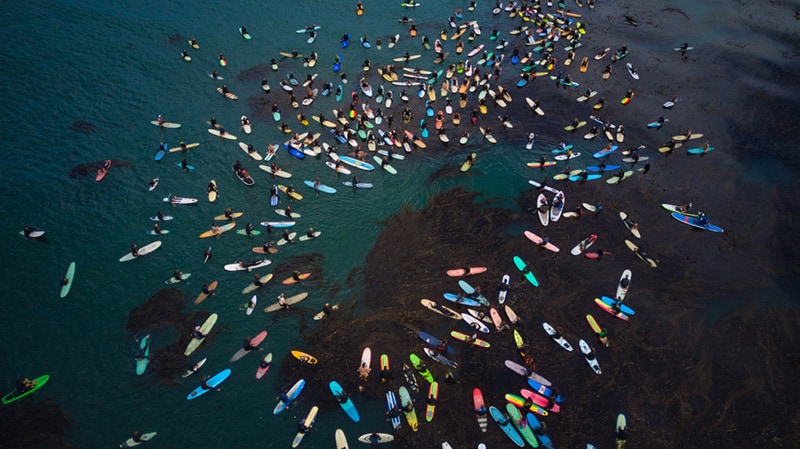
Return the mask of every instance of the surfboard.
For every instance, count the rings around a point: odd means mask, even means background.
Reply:
[[[142,247],[138,249],[139,257],[150,253],[158,249],[162,245],[162,241],[156,241]],[[120,262],[124,262],[132,260],[138,257],[130,253],[130,252],[123,256],[119,260]]]
[[[223,133],[223,132],[217,129],[208,129],[208,132],[213,135],[223,138],[224,139],[235,140],[239,139],[236,136],[226,132]]]
[[[227,368],[213,376],[206,381],[206,383],[211,389],[205,389],[201,386],[199,386],[188,395],[186,399],[191,400],[196,398],[215,388],[219,385],[230,376],[231,372],[230,368]]]
[[[299,303],[308,297],[308,292],[303,292],[298,294],[285,298],[285,305],[288,306]],[[268,313],[283,309],[284,307],[279,302],[275,302],[277,303],[272,304],[264,309],[264,312]]]
[[[207,290],[210,292],[208,293],[201,292],[197,297],[194,302],[196,304],[200,304],[212,294],[213,294],[218,285],[218,281],[215,280],[207,285]]]
[[[200,333],[205,336],[201,338],[194,336],[187,346],[187,347],[184,353],[185,356],[189,356],[196,350],[213,328],[216,323],[218,316],[216,313],[212,313],[199,328]]]
[[[291,353],[293,357],[306,364],[312,365],[316,365],[318,363],[318,359],[311,355],[301,351],[297,350],[292,350]]]
[[[150,122],[150,123],[156,126],[169,129],[176,129],[181,127],[182,125],[177,123],[169,122],[163,121],[165,122],[160,123],[156,120],[154,120]]]
[[[60,298],[65,298],[69,293],[72,286],[76,268],[76,264],[73,260],[69,265],[64,278],[68,282],[62,285],[60,292]]]
[[[218,236],[225,232],[235,228],[237,223],[231,222],[225,224],[221,226],[217,226],[216,229],[212,229],[202,233],[199,236],[199,238],[208,238],[214,236]]]

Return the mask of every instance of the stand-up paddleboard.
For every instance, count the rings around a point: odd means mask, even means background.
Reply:
[[[209,378],[206,382],[207,386],[211,388],[205,389],[202,385],[198,387],[189,394],[186,399],[191,400],[196,398],[200,396],[213,389],[219,385],[231,375],[231,369],[226,369]]]
[[[564,207],[565,201],[565,196],[563,191],[559,191],[555,196],[551,203],[550,212],[550,222],[557,222],[561,218]]]
[[[264,330],[252,338],[249,343],[250,348],[240,348],[231,358],[228,362],[235,362],[239,360],[254,349],[263,342],[267,336],[267,332],[268,331]]]
[[[264,311],[268,313],[276,311],[300,302],[308,297],[308,292],[304,292],[285,298],[285,305],[281,305],[279,301],[265,308]]]
[[[304,379],[299,379],[290,389],[280,396],[280,398],[273,411],[273,414],[277,415],[286,409],[299,395],[302,391],[306,383]]]
[[[549,223],[549,203],[544,193],[539,193],[536,203],[536,210],[542,226],[547,226]]]
[[[356,423],[360,421],[360,416],[353,402],[340,384],[336,380],[329,382],[329,389],[349,418]]]
[[[147,432],[149,433],[144,433],[139,436],[139,441],[134,440],[132,437],[128,439],[119,446],[122,448],[133,447],[145,443],[149,441],[157,435],[157,432]]]
[[[597,240],[598,236],[593,234],[588,237],[584,239],[571,249],[570,253],[573,255],[579,255],[587,249]]]
[[[227,231],[234,229],[236,226],[236,222],[231,222],[225,224],[221,226],[216,226],[216,228],[207,231],[200,234],[198,238],[208,238],[214,236],[218,236]]]
[[[66,273],[63,280],[66,283],[63,283],[60,292],[60,298],[65,298],[69,293],[72,286],[76,268],[76,264],[73,260],[69,265]]]
[[[200,304],[211,295],[213,294],[218,285],[218,281],[215,280],[207,285],[206,289],[209,293],[202,292],[198,295],[194,302],[196,304]]]
[[[538,281],[529,268],[522,259],[518,256],[514,256],[513,261],[518,270],[522,273],[526,280],[534,286],[538,287],[539,284]]]
[[[129,261],[141,256],[148,254],[154,251],[160,247],[162,243],[161,241],[156,241],[142,247],[138,249],[139,256],[135,256],[130,252],[120,258],[119,261],[122,262]]]
[[[319,362],[317,358],[307,353],[297,350],[292,350],[291,355],[301,362],[310,365],[315,365]]]
[[[549,250],[553,252],[558,252],[561,250],[551,243],[547,243],[542,246],[543,238],[534,233],[530,231],[524,231],[524,236],[537,245]]]

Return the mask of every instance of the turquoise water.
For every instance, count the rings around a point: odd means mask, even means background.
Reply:
[[[344,92],[355,87],[363,60],[370,57],[374,68],[405,51],[422,53],[419,37],[412,41],[397,18],[406,13],[432,41],[458,5],[468,19],[480,19],[484,34],[475,42],[485,42],[493,27],[509,30],[513,23],[503,16],[492,16],[487,1],[474,14],[466,11],[467,2],[425,2],[424,7],[409,11],[393,2],[365,2],[367,14],[357,18],[354,4],[329,1],[284,3],[247,1],[232,6],[209,2],[82,2],[38,2],[10,5],[3,9],[2,54],[6,69],[0,81],[5,98],[2,175],[8,182],[0,219],[6,288],[0,385],[12,386],[16,378],[51,373],[51,382],[33,397],[53,399],[73,419],[66,441],[77,447],[111,446],[126,439],[131,430],[160,432],[152,445],[208,447],[281,447],[292,439],[295,424],[318,398],[310,398],[276,418],[271,413],[279,386],[295,381],[277,375],[287,351],[304,347],[298,316],[274,318],[259,312],[280,292],[310,291],[305,320],[324,303],[363,298],[363,286],[347,284],[352,271],[361,268],[386,219],[406,205],[421,209],[430,197],[458,185],[481,193],[501,206],[528,213],[518,201],[527,179],[545,176],[521,164],[539,158],[560,141],[574,138],[577,149],[591,154],[600,145],[560,131],[574,115],[591,113],[572,99],[579,92],[555,90],[549,79],[512,93],[514,130],[501,131],[494,109],[480,120],[493,126],[501,143],[491,147],[475,129],[468,149],[479,151],[478,162],[468,176],[456,173],[464,152],[454,144],[445,149],[429,137],[429,148],[395,164],[400,174],[358,173],[361,180],[375,183],[376,189],[352,192],[318,160],[298,161],[279,149],[278,163],[294,175],[291,181],[306,198],[291,207],[300,214],[298,232],[309,226],[323,232],[319,240],[283,248],[271,257],[274,266],[309,252],[322,253],[323,278],[307,285],[279,288],[276,282],[259,291],[259,311],[247,317],[241,307],[249,297],[240,293],[253,276],[222,271],[223,264],[254,257],[249,248],[262,242],[231,233],[207,241],[196,238],[225,207],[245,213],[238,225],[279,218],[269,208],[270,178],[231,141],[221,141],[207,133],[206,121],[213,115],[228,131],[261,150],[285,139],[266,112],[275,100],[292,128],[300,128],[277,80],[291,70],[301,81],[310,72],[297,61],[281,60],[278,73],[266,64],[281,51],[319,52],[318,79],[339,82],[329,68],[336,53],[343,54],[349,80]],[[708,9],[680,4],[693,20],[641,11],[650,24],[663,22],[663,29],[621,27],[614,6],[599,5],[590,19],[584,54],[591,57],[596,47],[626,44],[646,56],[634,60],[645,81],[652,79],[653,89],[639,88],[630,110],[613,104],[602,114],[617,122],[648,122],[664,113],[658,106],[681,87],[681,99],[669,127],[655,137],[631,125],[627,140],[654,147],[688,127],[701,128],[720,150],[698,161],[652,154],[653,175],[612,196],[604,183],[565,187],[569,210],[582,201],[628,204],[703,200],[730,235],[692,240],[720,265],[708,274],[716,286],[730,285],[739,276],[766,273],[765,285],[779,283],[797,269],[767,251],[747,246],[746,235],[765,235],[767,249],[778,246],[771,233],[792,220],[769,215],[756,225],[739,219],[735,205],[763,198],[776,205],[795,205],[796,194],[777,191],[777,186],[796,185],[796,156],[784,155],[778,139],[755,134],[733,123],[760,124],[755,112],[741,108],[755,91],[796,112],[796,95],[766,68],[784,63],[784,45],[757,39],[742,45],[736,35],[759,25],[745,21],[716,23]],[[189,361],[210,357],[202,371],[176,387],[134,375],[135,337],[124,329],[129,311],[160,290],[176,268],[193,276],[175,287],[192,299],[205,281],[220,280],[219,292],[200,307],[189,304],[184,311],[208,310],[220,314],[219,331],[212,344],[206,343]],[[343,427],[353,445],[358,434],[373,430],[390,431],[382,416],[383,404],[353,395],[364,420],[356,426],[328,401],[303,447],[331,446],[334,428]],[[184,399],[204,375],[219,372],[243,341],[263,329],[270,331],[264,346],[277,360],[265,379],[254,380],[258,355],[252,354],[232,366],[234,373],[221,390],[191,402]],[[152,240],[150,219],[159,209],[173,216],[160,249],[140,261],[116,262],[135,241],[140,247]],[[201,143],[186,156],[198,169],[188,174],[174,166],[182,157],[173,153],[160,162],[152,160],[160,140],[174,146],[180,141]],[[651,223],[651,235],[667,257],[679,258],[670,244],[676,225],[665,220]],[[677,45],[690,39],[708,66],[675,63],[676,54],[663,48]],[[607,101],[615,104],[631,83],[620,66],[607,85]],[[724,79],[718,75],[757,53],[765,60],[747,74]],[[109,159],[116,161],[104,182],[94,183],[94,165],[83,175],[71,169]],[[58,283],[71,260],[78,264],[71,295],[58,300]],[[548,115],[538,120],[523,107],[525,95],[544,98]],[[257,179],[254,188],[244,187],[229,171],[236,159]],[[219,84],[206,75],[216,69],[240,101],[225,101],[214,89]],[[340,192],[317,197],[301,181],[317,177]],[[169,193],[201,199],[197,205],[172,208],[160,200]],[[301,110],[309,116],[339,106],[330,95]],[[47,231],[46,239],[28,242],[16,234],[25,224]],[[174,331],[152,331],[154,352],[178,338]],[[293,30],[315,23],[323,26],[313,46]],[[359,48],[358,35],[384,39],[383,50]],[[218,182],[220,198],[211,205],[203,194],[210,178]],[[719,79],[706,93],[696,84],[675,82],[676,75],[703,81]],[[183,127],[164,131],[149,124],[159,114]],[[254,133],[247,136],[237,128],[241,114],[252,118]],[[512,86],[518,70],[505,64],[502,84]],[[523,148],[529,131],[539,134],[533,155]],[[77,120],[91,122],[94,132],[84,133],[71,129]],[[352,35],[351,49],[341,50],[338,40],[345,31]],[[440,179],[425,181],[445,163],[454,165]],[[395,32],[402,38],[393,53],[385,45]],[[574,79],[597,88],[601,81],[577,74]],[[147,192],[147,182],[158,175],[162,181],[156,191]],[[688,30],[695,21],[711,22],[703,32]],[[236,29],[244,24],[254,39],[245,42]],[[273,93],[263,94],[259,78],[268,77]],[[211,243],[214,257],[204,266],[202,252]],[[224,69],[217,65],[217,53],[224,53],[229,63]],[[425,51],[419,66],[429,66],[434,55]],[[187,48],[194,61],[183,63],[179,52]],[[197,38],[200,50],[189,50],[186,39]],[[412,99],[417,119],[424,115],[417,99]],[[239,74],[261,64],[256,76]],[[326,129],[309,126],[331,142]],[[401,88],[393,87],[397,112]],[[599,76],[600,64],[592,61],[591,72]],[[368,76],[376,88],[379,81],[373,70]],[[687,275],[705,270],[690,264]],[[747,163],[768,154],[767,162]],[[755,263],[743,263],[745,250]],[[761,101],[751,109],[765,111]]]

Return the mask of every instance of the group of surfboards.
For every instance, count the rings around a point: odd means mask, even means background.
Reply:
[[[499,113],[500,121],[497,128],[513,129],[512,120],[503,110],[511,100],[510,95],[502,93],[508,91],[491,87],[502,85],[503,70],[509,68],[508,61],[513,66],[521,68],[520,73],[531,79],[529,72],[536,75],[532,77],[542,77],[556,70],[564,70],[553,78],[559,87],[569,89],[579,85],[565,74],[581,44],[580,40],[585,33],[584,25],[576,20],[579,15],[563,11],[547,10],[537,2],[521,7],[513,3],[505,5],[498,3],[494,15],[506,12],[513,23],[513,28],[506,38],[500,37],[501,33],[495,30],[489,38],[481,38],[481,30],[477,21],[464,21],[459,25],[458,20],[464,20],[460,13],[455,18],[451,17],[438,34],[439,36],[434,45],[439,48],[435,61],[430,70],[426,71],[420,67],[414,65],[413,70],[399,71],[403,75],[408,74],[404,88],[419,91],[410,94],[406,91],[397,97],[409,106],[414,106],[413,113],[425,121],[432,116],[427,111],[431,105],[451,104],[450,99],[456,100],[462,110],[471,112],[470,123],[453,123],[454,114],[448,112],[445,120],[437,120],[439,139],[444,145],[448,142],[445,125],[450,129],[464,130],[465,137],[469,136],[470,130],[479,129],[489,142],[494,143],[496,140],[492,132],[492,127],[486,123],[490,108]],[[348,128],[355,126],[360,129],[369,129],[364,136],[374,135],[372,130],[382,124],[378,117],[383,116],[390,128],[394,122],[392,114],[368,114],[365,105],[367,101],[377,100],[372,94],[384,90],[361,89],[367,100],[362,102],[355,90],[359,85],[355,84],[351,98],[350,111],[343,110],[334,126]],[[394,146],[399,149],[404,147],[403,143],[408,143],[404,150],[409,152],[422,148],[421,142],[428,137],[425,123],[421,121],[418,129],[416,120],[408,120],[409,125],[405,129],[412,135],[398,138],[377,139],[380,146]],[[465,48],[462,35],[477,49],[479,44],[486,46],[487,50],[473,52],[479,58],[473,62],[469,59],[456,61],[449,67],[440,64],[446,63],[450,54],[445,47],[451,46],[456,55],[460,55]],[[362,160],[368,152],[363,150],[366,146],[367,136],[360,142],[356,139],[355,134],[345,139],[353,156]],[[340,79],[327,83],[321,92],[333,92],[336,85],[346,84],[346,77],[343,73],[336,76]],[[389,78],[400,82],[399,76],[395,80],[391,74],[398,75],[393,63],[386,57],[387,64],[382,66],[381,73],[389,74]],[[408,54],[408,49],[416,48],[419,41],[415,39],[413,44],[402,46],[406,54],[401,63],[409,65],[417,59]],[[556,48],[563,43],[568,56],[569,64],[559,64]],[[497,55],[487,49],[493,42],[497,44],[496,49],[501,52],[508,48],[515,48],[513,55],[506,60],[505,53]],[[665,145],[673,150],[696,134],[688,132],[685,139],[673,139]],[[360,84],[369,86],[365,78],[374,76],[375,70],[361,70],[364,81]],[[594,357],[594,351],[583,352],[592,369],[599,373],[599,364],[596,370],[589,356]],[[634,89],[629,89],[623,98],[622,105],[628,104],[633,97]],[[368,57],[381,58],[383,54],[379,53],[380,43],[374,47]],[[257,42],[257,37],[253,38],[243,27],[240,31],[243,37],[249,41]],[[538,115],[542,115],[539,101],[534,101],[530,108]],[[639,247],[632,249],[644,262],[650,263]],[[293,65],[294,55],[301,56],[293,51],[292,57],[281,61],[280,65]],[[442,103],[436,103],[435,84],[442,84],[439,99]],[[616,61],[628,55],[628,50],[615,52]],[[605,120],[602,125],[605,131],[618,128]],[[25,236],[33,238],[38,237],[37,231],[26,229]],[[309,82],[303,87],[310,88],[317,75],[309,73]],[[630,66],[628,70],[632,78],[638,79],[639,74]],[[227,66],[227,58],[220,55],[219,59],[221,68]],[[603,102],[598,99],[592,110],[599,110],[603,108]],[[337,157],[335,147],[327,152],[333,160]],[[386,135],[405,136],[403,132],[393,132],[389,130]],[[219,131],[218,135],[227,139],[236,138]],[[223,80],[223,76],[215,72],[213,78],[217,81]],[[291,128],[284,122],[280,127],[283,132]],[[269,95],[277,96],[281,93],[270,93],[262,84],[262,89]],[[575,121],[571,131],[578,129],[581,121]],[[235,100],[231,95],[227,95],[227,86],[224,86],[225,98]],[[294,95],[288,98],[288,102],[294,109]],[[386,160],[399,160],[389,152]],[[125,445],[135,445],[140,441],[128,440]],[[192,48],[199,49],[199,44],[193,39]],[[337,57],[337,63],[341,65],[342,61],[351,59]],[[248,122],[248,126],[258,128],[260,124]],[[585,97],[590,98],[594,96],[590,88]],[[422,31],[414,24],[413,29],[415,34]],[[156,434],[145,434],[144,442]],[[674,98],[669,108],[665,102],[664,109],[671,109],[674,105]],[[580,72],[585,72],[586,63],[581,64]],[[535,48],[540,50],[519,52],[520,48],[525,50]],[[413,102],[413,96],[417,96],[423,101]],[[359,15],[364,13],[363,6],[357,9]],[[323,125],[322,114],[318,114],[321,127]],[[316,33],[319,27],[306,28]],[[384,102],[378,102],[388,109],[392,108]],[[368,69],[371,65],[363,64],[361,69]],[[319,103],[308,102],[306,108]],[[475,13],[474,3],[468,10]],[[409,23],[411,19],[406,18],[400,23]],[[184,59],[189,61],[188,54],[184,51]],[[633,165],[644,159],[637,157]],[[666,120],[660,119],[658,125],[663,125]],[[382,81],[388,81],[387,76],[381,76]],[[462,145],[467,144],[468,140],[461,139]],[[533,148],[533,137],[528,142]],[[229,369],[224,377],[220,382],[230,374]],[[174,126],[162,127],[162,129],[174,128]],[[299,122],[300,127],[309,125]],[[610,68],[603,71],[611,74]],[[387,99],[391,95],[385,95],[382,99]],[[342,134],[349,134],[340,128]],[[316,146],[318,141],[310,143]],[[707,146],[703,154],[709,151]],[[74,266],[70,269],[74,275]],[[310,67],[307,60],[305,67]],[[414,3],[409,3],[402,6],[408,6]],[[269,182],[263,185],[273,184]]]

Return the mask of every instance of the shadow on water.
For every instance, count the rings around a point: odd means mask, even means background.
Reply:
[[[102,161],[95,161],[78,165],[70,169],[68,176],[72,179],[87,176],[93,177],[96,176],[98,169],[104,166],[105,162],[104,160]],[[124,167],[133,167],[136,165],[131,162],[117,159],[112,159],[112,169]]]
[[[4,406],[0,412],[0,449],[70,448],[76,447],[67,444],[65,440],[66,433],[72,429],[71,420],[56,403],[48,400],[40,401],[35,401],[30,398],[26,398],[8,406]]]
[[[540,373],[551,379],[566,398],[563,412],[544,419],[557,447],[580,447],[589,441],[601,448],[613,445],[613,419],[621,410],[628,415],[630,441],[646,442],[647,447],[737,447],[744,440],[762,447],[790,447],[799,440],[800,413],[793,404],[800,391],[794,379],[800,371],[798,326],[800,313],[788,305],[762,306],[751,300],[711,318],[702,312],[714,305],[699,303],[696,298],[707,298],[710,279],[684,275],[684,262],[668,260],[657,271],[634,265],[639,289],[650,285],[646,298],[640,290],[635,303],[640,316],[624,324],[587,305],[592,296],[581,288],[583,284],[608,284],[607,276],[597,275],[584,258],[561,257],[550,263],[536,261],[550,256],[521,237],[510,236],[503,231],[531,218],[478,201],[478,194],[456,188],[432,197],[423,211],[406,208],[383,223],[384,229],[366,260],[363,297],[347,298],[339,310],[313,330],[301,330],[309,351],[320,358],[319,366],[306,366],[291,358],[282,363],[282,374],[287,381],[303,377],[323,410],[339,407],[325,387],[334,378],[350,393],[383,402],[385,391],[402,385],[402,366],[412,351],[422,357],[441,384],[435,422],[422,423],[413,439],[405,423],[399,433],[397,446],[407,448],[424,447],[416,442],[439,441],[447,428],[447,440],[455,447],[472,447],[478,440],[497,447],[509,444],[501,432],[480,433],[472,414],[472,388],[481,387],[488,404],[504,408],[504,395],[526,387],[522,379],[502,366],[505,359],[520,361],[510,335],[486,335],[492,346],[489,351],[452,341],[460,367],[454,372],[455,384],[442,382],[449,369],[424,357],[420,340],[409,329],[422,329],[444,338],[452,328],[468,332],[463,324],[432,313],[419,304],[421,297],[443,302],[442,291],[457,291],[456,279],[445,276],[445,270],[467,264],[488,266],[489,272],[466,279],[495,302],[497,282],[505,271],[513,277],[508,302],[523,319],[517,327],[530,347]],[[575,345],[580,337],[596,347],[604,374],[593,376],[580,354],[564,352],[546,338],[539,324],[544,320],[564,325],[567,338]],[[509,265],[514,254],[534,262],[542,286],[533,290]],[[610,333],[611,348],[600,348],[582,319],[590,311]],[[365,345],[373,350],[373,373],[365,384],[357,380],[358,356]],[[394,377],[384,385],[377,375],[377,360],[383,352],[389,356]],[[756,281],[749,285],[723,286],[718,293],[724,299],[760,288]],[[634,263],[620,254],[600,262],[620,271]],[[414,394],[416,411],[422,422],[427,384],[420,379],[422,392]],[[613,219],[611,209],[605,215],[584,217],[579,221]],[[519,203],[530,205],[536,192],[525,192]]]

